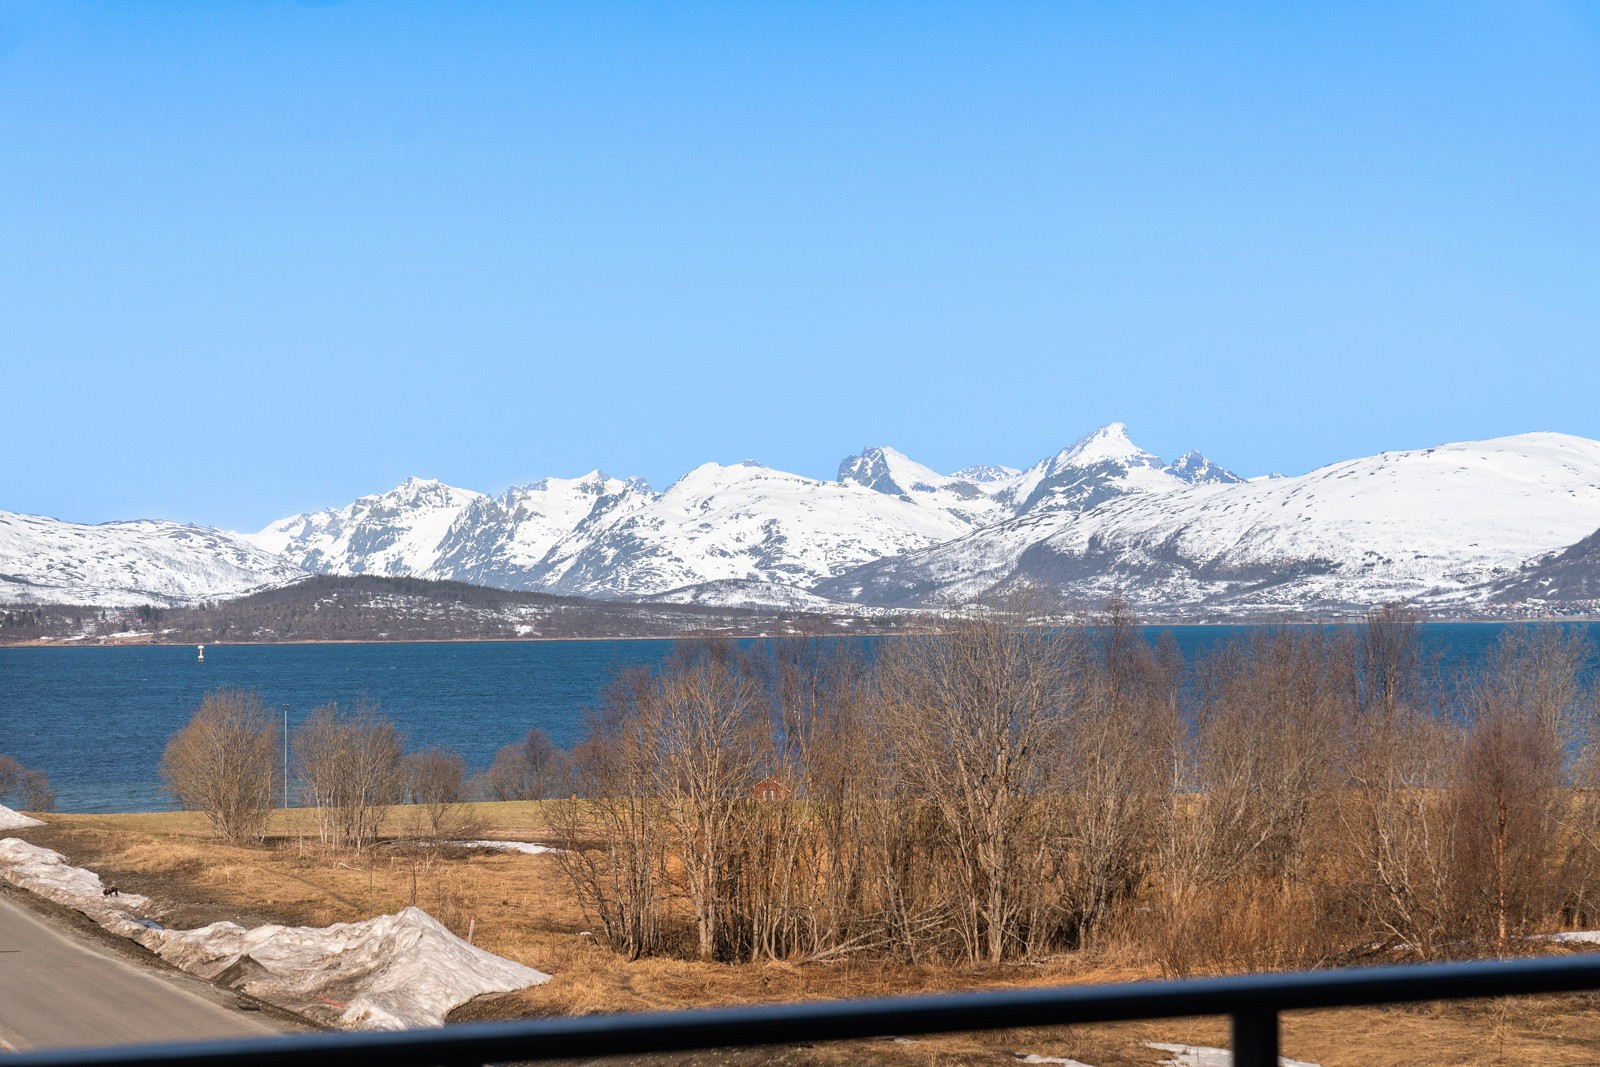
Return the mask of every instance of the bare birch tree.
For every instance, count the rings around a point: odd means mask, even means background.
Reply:
[[[295,768],[310,806],[316,811],[321,842],[335,848],[365,848],[377,839],[386,807],[399,801],[404,785],[401,767],[402,742],[395,724],[380,717],[376,704],[362,700],[351,713],[343,713],[335,703],[316,707],[293,734],[292,747]]]
[[[1074,639],[1058,632],[1027,626],[1027,619],[1011,612],[989,611],[953,623],[944,634],[898,639],[883,650],[877,664],[880,710],[893,741],[893,772],[938,814],[952,874],[959,887],[954,916],[970,960],[997,963],[1021,946],[1018,919],[1025,909],[1029,885],[1040,876],[1029,839],[1052,768],[1048,759],[1076,691]]]
[[[562,849],[557,858],[572,880],[581,906],[596,920],[607,943],[631,960],[656,953],[663,947],[666,917],[665,871],[667,851],[660,799],[654,791],[654,707],[648,698],[651,679],[648,669],[636,668],[619,674],[602,694],[598,706],[588,713],[588,739],[573,752],[573,772],[577,793],[552,805],[553,830]]]
[[[215,834],[232,843],[259,842],[264,836],[273,800],[274,771],[278,754],[276,726],[257,692],[223,688],[206,694],[191,720],[169,740],[159,769],[165,788],[185,809],[204,812]]]

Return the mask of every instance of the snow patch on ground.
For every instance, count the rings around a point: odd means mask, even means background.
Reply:
[[[0,829],[19,829],[44,825],[43,821],[26,816],[0,804]]]
[[[531,855],[558,853],[564,850],[541,844],[515,841],[495,840],[463,840],[447,842],[448,844],[459,847],[488,849],[499,851],[508,851]]]
[[[0,839],[0,876],[13,884],[60,904],[80,911],[109,929],[118,922],[143,927],[135,915],[151,906],[148,898],[133,893],[120,893],[114,897],[105,895],[106,887],[98,876],[90,871],[69,865],[61,854],[16,838]],[[123,929],[114,929],[118,933],[129,936]]]
[[[467,944],[422,910],[410,906],[397,914],[321,928],[301,928],[270,925],[249,929],[225,921],[194,930],[167,930],[143,914],[151,909],[150,899],[129,892],[107,897],[102,880],[95,873],[69,865],[61,854],[15,838],[0,839],[0,876],[24,889],[84,913],[107,930],[133,940],[179,968],[266,1001],[312,1017],[325,1018],[331,1006],[343,1009],[333,1022],[349,1029],[396,1029],[442,1025],[448,1011],[483,994],[509,992],[548,981],[551,976]]]
[[[1071,1058],[1042,1056],[1037,1054],[1015,1054],[1016,1062],[1030,1064],[1049,1064],[1064,1065],[1064,1067],[1089,1067],[1091,1066]]]
[[[1595,930],[1562,932],[1545,935],[1540,935],[1535,939],[1549,942],[1573,944],[1600,944],[1600,931]]]
[[[1210,1047],[1147,1042],[1146,1046],[1155,1050],[1172,1054],[1171,1058],[1159,1060],[1160,1067],[1232,1067],[1232,1055],[1229,1050]],[[1278,1060],[1280,1067],[1319,1067],[1315,1064],[1282,1057]]]

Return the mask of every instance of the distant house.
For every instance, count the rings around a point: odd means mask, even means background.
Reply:
[[[793,790],[786,781],[774,776],[769,776],[757,782],[751,789],[752,798],[762,801],[784,800],[792,798]]]

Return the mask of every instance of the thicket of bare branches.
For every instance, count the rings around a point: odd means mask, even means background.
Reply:
[[[570,755],[555,744],[546,730],[534,726],[520,741],[499,748],[490,766],[481,776],[477,790],[488,799],[499,801],[550,799],[568,794],[571,790],[572,771]]]
[[[331,847],[360,849],[376,841],[386,807],[399,801],[406,785],[402,767],[402,741],[396,725],[380,716],[376,705],[361,700],[352,712],[344,712],[332,703],[315,708],[293,733],[291,747],[295,769],[306,803],[315,809],[320,840]]]
[[[54,810],[56,799],[47,774],[41,769],[27,767],[13,757],[0,753],[0,803],[23,811],[46,812]]]
[[[1130,950],[1172,972],[1307,965],[1383,954],[1434,957],[1508,948],[1530,934],[1593,921],[1600,878],[1600,744],[1585,676],[1591,650],[1558,628],[1509,630],[1488,660],[1447,677],[1427,654],[1418,621],[1402,609],[1380,609],[1359,626],[1252,628],[1187,665],[1169,639],[1153,644],[1119,603],[1080,627],[1039,628],[1014,607],[953,620],[943,633],[885,641],[869,654],[850,642],[793,643],[746,651],[727,644],[684,646],[662,667],[623,674],[605,694],[574,757],[574,797],[555,804],[567,871],[609,943],[631,956],[674,952],[711,959],[827,959],[850,953],[887,953],[912,961],[993,963],[1080,948]]]
[[[401,769],[405,801],[412,806],[412,834],[417,837],[432,840],[464,837],[476,832],[477,822],[466,805],[472,795],[465,759],[455,750],[441,746],[434,746],[405,755]]]
[[[169,740],[159,769],[165,787],[184,809],[204,812],[215,834],[232,843],[260,841],[264,836],[273,801],[274,772],[278,751],[275,724],[257,692],[223,688],[206,694],[191,720]]]

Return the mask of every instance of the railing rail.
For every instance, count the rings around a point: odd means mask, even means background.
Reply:
[[[22,1053],[0,1059],[6,1067],[147,1067],[157,1064],[244,1067],[345,1067],[366,1061],[395,1065],[466,1065],[803,1043],[849,1039],[1215,1015],[1230,1017],[1236,1067],[1277,1067],[1279,1014],[1295,1010],[1600,990],[1600,954],[1568,957],[1348,969],[1090,986],[1066,986],[882,999],[832,1001],[665,1013],[615,1015],[469,1024],[413,1031],[321,1033],[270,1038]]]

